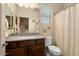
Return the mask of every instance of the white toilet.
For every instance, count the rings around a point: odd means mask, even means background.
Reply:
[[[51,36],[47,37],[46,37],[45,41],[45,45],[48,49],[49,55],[58,56],[62,55],[61,54],[61,49],[53,45],[53,41]]]

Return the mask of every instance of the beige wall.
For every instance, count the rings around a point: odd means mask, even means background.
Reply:
[[[64,7],[64,3],[48,3],[48,6],[52,8],[54,14],[55,13],[61,11]]]

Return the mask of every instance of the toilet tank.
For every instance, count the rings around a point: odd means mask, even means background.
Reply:
[[[53,40],[52,36],[48,36],[47,38],[46,36],[45,43],[45,47],[46,47],[53,44]]]

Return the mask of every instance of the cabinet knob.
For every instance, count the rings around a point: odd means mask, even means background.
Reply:
[[[8,43],[5,43],[1,46],[4,47],[8,45]]]

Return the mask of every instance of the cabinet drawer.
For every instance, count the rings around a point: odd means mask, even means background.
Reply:
[[[28,46],[37,44],[34,42],[36,41],[21,41],[20,43],[19,41],[19,46],[23,47],[24,46]]]
[[[17,49],[12,49],[7,51],[8,55],[7,53],[7,56],[24,56],[25,54],[25,49],[23,48],[15,48]]]
[[[18,44],[17,42],[8,42],[8,46],[7,44],[6,49],[10,49],[17,48]]]
[[[44,39],[39,39],[38,41],[37,39],[37,44],[44,44]]]

